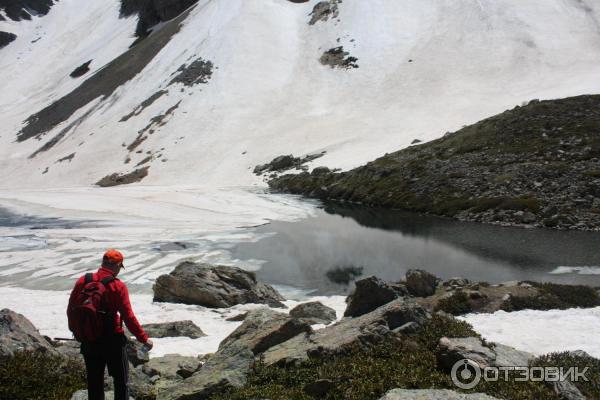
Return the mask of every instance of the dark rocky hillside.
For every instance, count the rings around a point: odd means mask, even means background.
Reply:
[[[534,101],[479,122],[431,142],[411,147],[389,154],[351,171],[335,173],[321,167],[312,172],[278,177],[269,182],[272,189],[311,197],[374,206],[401,209],[452,217],[462,220],[565,229],[600,230],[600,95],[587,95],[557,100]]]
[[[0,10],[4,11],[7,17],[15,21],[26,20],[30,20],[33,15],[46,15],[54,3],[54,0],[0,0]]]
[[[121,0],[121,15],[127,17],[138,13],[139,18],[136,30],[136,36],[141,37],[147,36],[150,28],[159,23],[167,21],[176,17],[199,0]]]

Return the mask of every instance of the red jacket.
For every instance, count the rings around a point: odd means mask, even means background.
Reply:
[[[144,343],[148,340],[148,336],[139,323],[132,309],[129,297],[128,289],[122,281],[116,279],[107,285],[105,296],[106,303],[110,311],[116,314],[114,330],[115,333],[125,333],[122,326],[123,320],[131,333],[134,334],[138,341]],[[79,292],[82,290],[85,280],[85,276],[81,276],[77,281],[74,288],[71,293],[69,301],[68,309],[71,309]],[[101,267],[97,272],[93,274],[95,280],[100,280],[110,276],[114,276],[113,272],[107,268]]]

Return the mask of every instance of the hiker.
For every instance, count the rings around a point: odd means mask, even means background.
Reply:
[[[116,278],[122,268],[124,258],[121,252],[111,249],[105,252],[101,267],[94,273],[89,273],[79,278],[70,296],[67,312],[69,328],[81,345],[81,352],[85,360],[89,400],[104,400],[104,371],[107,366],[114,383],[115,400],[129,400],[128,387],[128,361],[125,347],[127,340],[122,325],[123,321],[131,333],[149,350],[154,346],[132,311],[127,287],[123,282]]]

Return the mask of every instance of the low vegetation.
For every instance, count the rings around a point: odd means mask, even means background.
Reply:
[[[81,364],[76,361],[69,361],[59,356],[54,356],[39,352],[21,352],[11,356],[0,357],[0,399],[5,400],[69,400],[75,391],[86,388],[85,370]]]
[[[527,309],[539,310],[562,309],[574,308],[578,307],[585,308],[600,306],[600,296],[596,288],[582,285],[565,285],[550,283],[544,283],[528,282],[539,290],[539,295],[530,297],[513,296],[503,304],[504,311],[517,311]]]
[[[286,400],[334,399],[361,400],[378,399],[389,390],[396,388],[445,388],[456,390],[448,373],[439,368],[435,354],[435,350],[440,338],[444,336],[455,337],[478,336],[467,323],[446,317],[435,315],[418,334],[395,337],[367,348],[357,347],[344,354],[326,358],[312,358],[308,361],[299,365],[287,366],[266,366],[258,362],[250,375],[247,384],[243,389],[232,390],[213,396],[213,400],[246,400],[264,398]],[[540,382],[505,382],[481,383],[475,390],[508,399],[559,399],[552,390]],[[314,390],[315,385],[323,391]]]

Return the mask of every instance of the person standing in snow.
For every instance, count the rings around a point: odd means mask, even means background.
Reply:
[[[89,400],[104,400],[104,373],[106,366],[114,382],[115,400],[128,400],[128,360],[125,347],[127,342],[122,322],[149,351],[154,345],[138,321],[131,307],[127,286],[116,277],[123,267],[123,254],[117,250],[111,249],[104,253],[101,267],[94,273],[88,273],[78,279],[71,293],[67,310],[69,328],[81,345],[81,352],[85,360]]]

